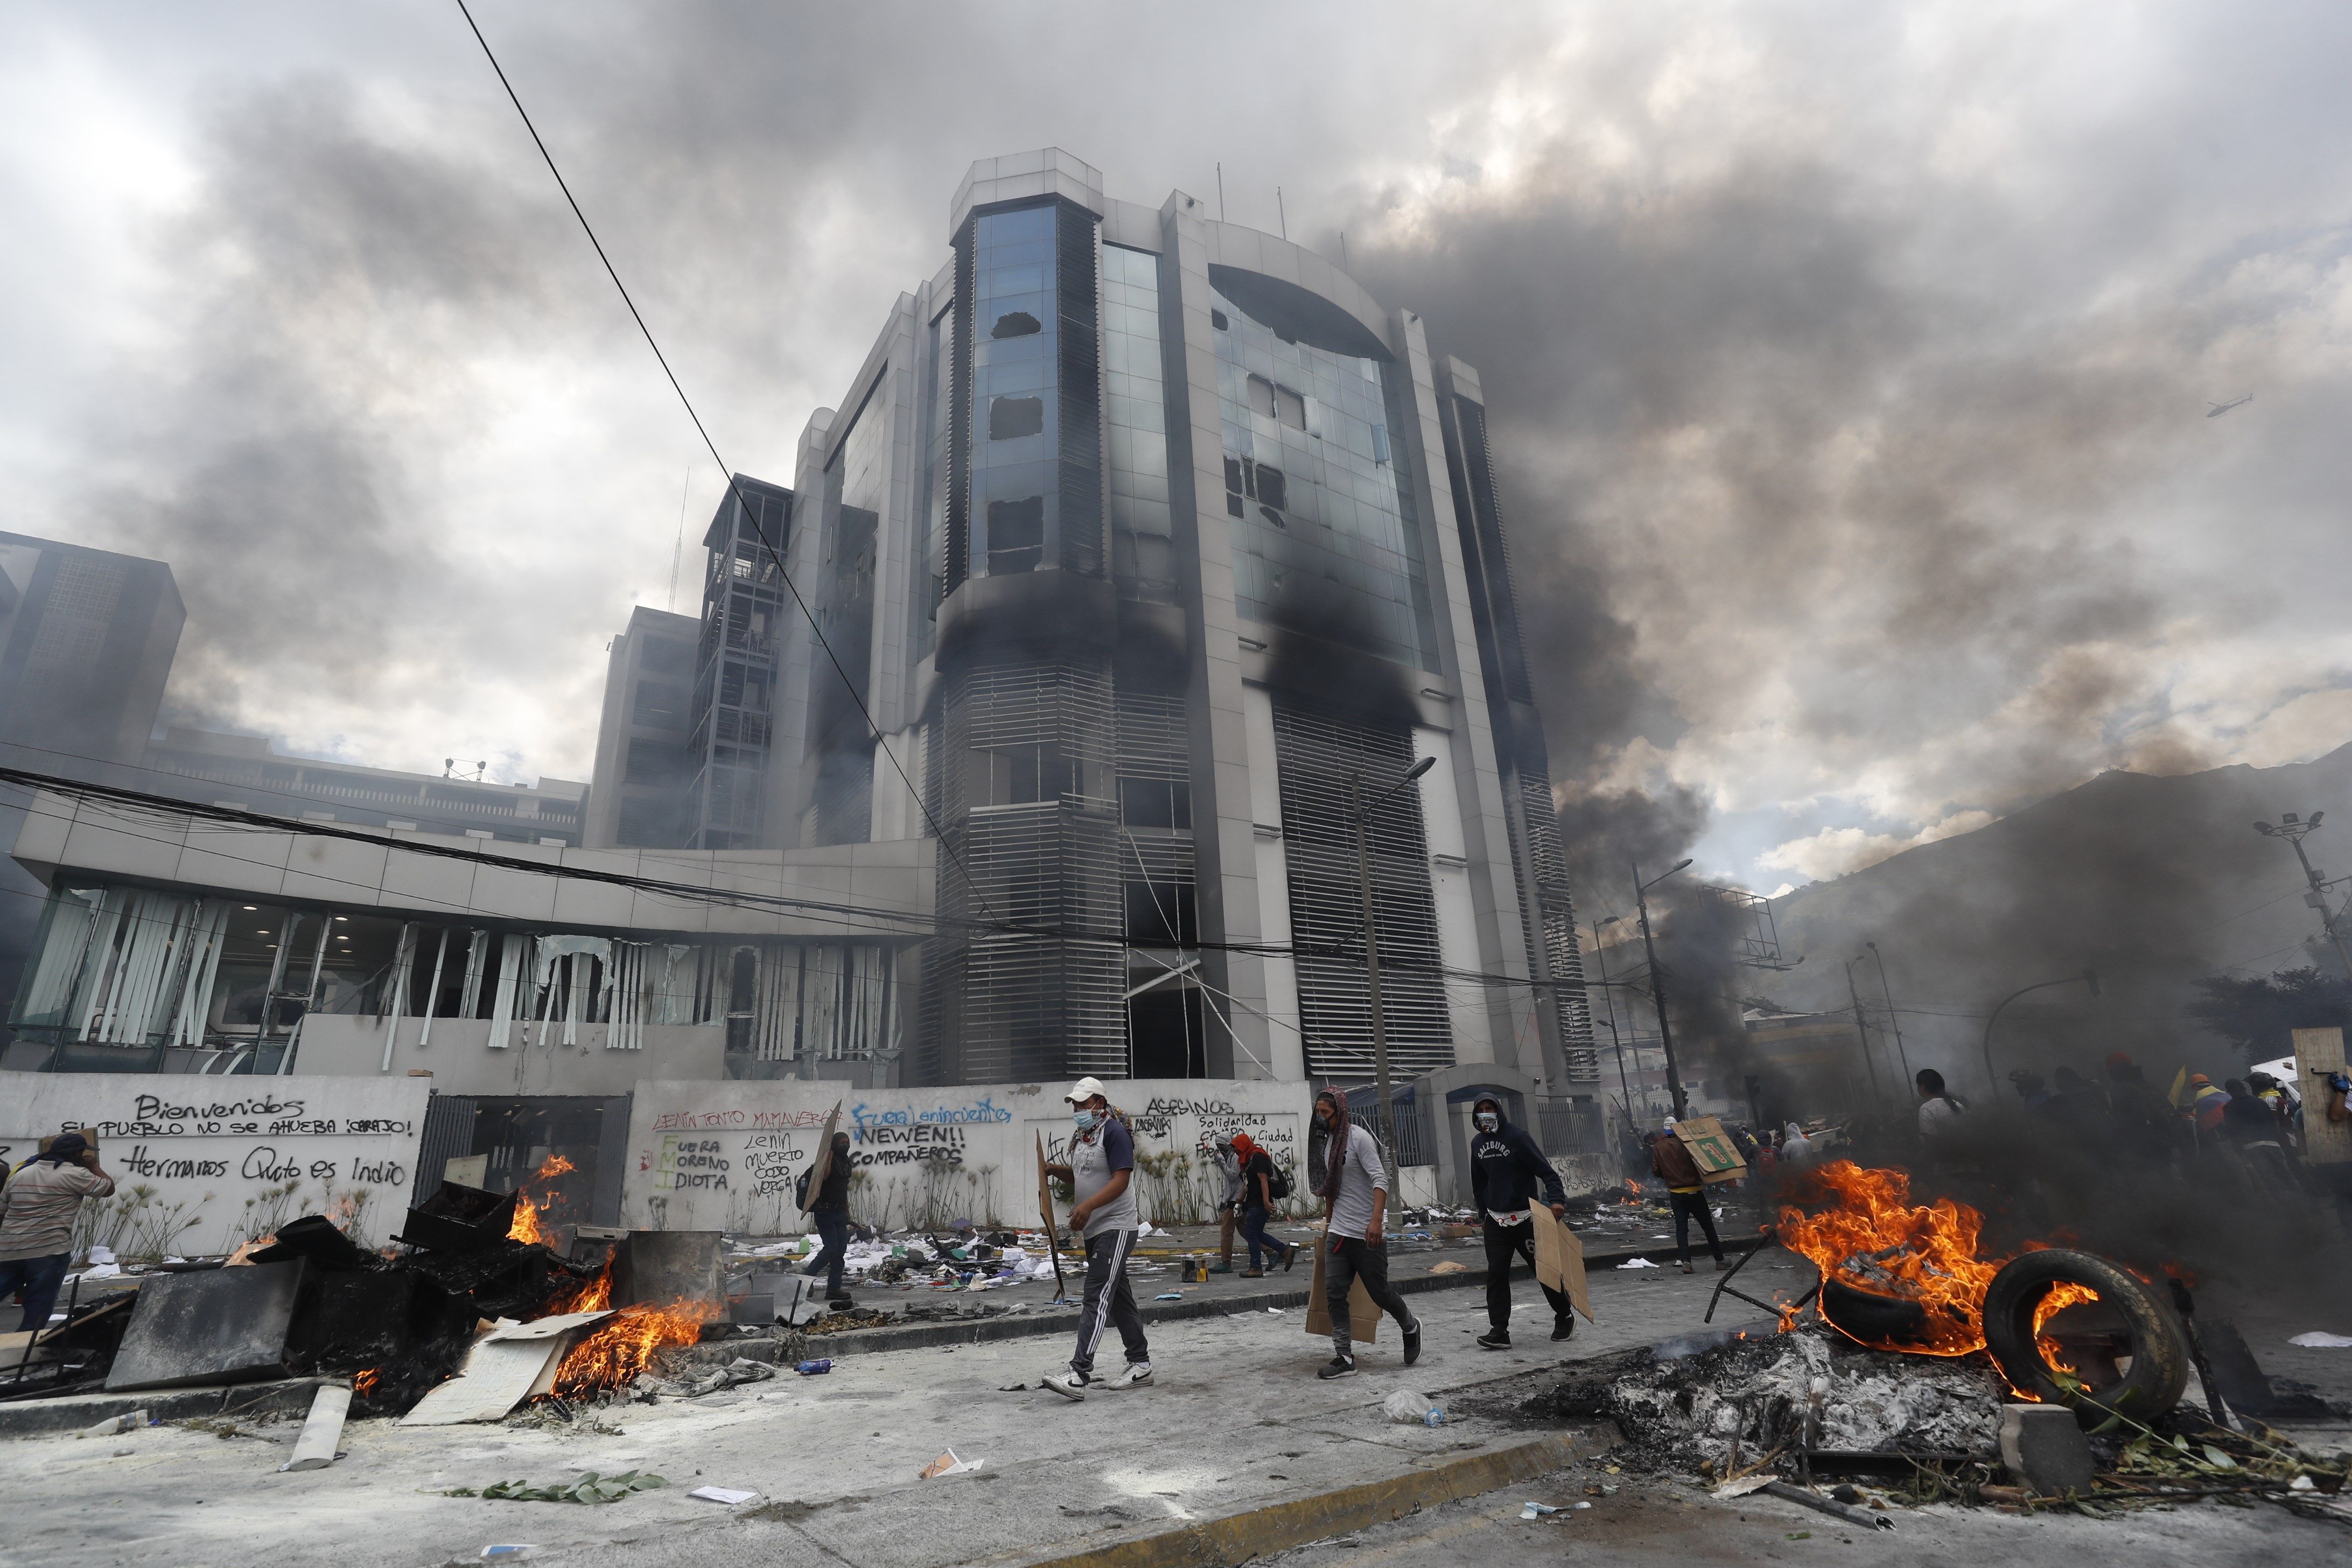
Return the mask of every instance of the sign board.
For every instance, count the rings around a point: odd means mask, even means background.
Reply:
[[[1741,1179],[1748,1172],[1735,1143],[1716,1117],[1697,1117],[1679,1120],[1675,1130],[1696,1162],[1704,1182],[1710,1184]]]
[[[0,1072],[0,1155],[12,1166],[31,1156],[41,1138],[71,1127],[95,1141],[101,1166],[117,1179],[115,1195],[84,1202],[74,1246],[106,1245],[125,1258],[219,1256],[304,1214],[325,1214],[364,1247],[373,1247],[396,1231],[413,1196],[430,1080],[410,1079]]]
[[[2297,1029],[2293,1032],[2297,1067],[2295,1089],[2304,1100],[2303,1124],[2305,1158],[2314,1165],[2352,1162],[2352,1122],[2329,1122],[2325,1112],[2332,1096],[2327,1085],[2328,1074],[2346,1071],[2346,1049],[2340,1027]]]
[[[812,1206],[819,1200],[823,1186],[828,1178],[834,1155],[834,1135],[837,1128],[842,1103],[837,1100],[824,1120],[814,1157],[807,1189],[808,1201]]]
[[[1597,1322],[1591,1310],[1580,1239],[1543,1204],[1538,1202],[1530,1207],[1534,1225],[1535,1266],[1538,1281],[1567,1296],[1575,1309],[1590,1322]]]
[[[1326,1266],[1331,1247],[1328,1236],[1318,1232],[1315,1243],[1315,1268],[1310,1288],[1306,1332],[1328,1338],[1332,1328],[1326,1294]],[[1351,1340],[1357,1343],[1375,1343],[1384,1313],[1371,1300],[1360,1277],[1352,1281],[1349,1300]]]

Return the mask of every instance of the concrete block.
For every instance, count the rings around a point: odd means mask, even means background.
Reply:
[[[2061,1496],[2091,1489],[2096,1467],[2085,1436],[2074,1412],[2065,1406],[2037,1404],[2010,1404],[2003,1407],[2000,1435],[2000,1451],[2005,1467],[2039,1496]]]

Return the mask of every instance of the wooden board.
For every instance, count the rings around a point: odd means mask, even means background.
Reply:
[[[1592,1312],[1580,1239],[1569,1226],[1554,1215],[1548,1205],[1538,1203],[1532,1205],[1536,1272],[1538,1282],[1564,1293],[1587,1321],[1598,1323]]]
[[[824,1184],[829,1176],[833,1152],[833,1138],[836,1130],[842,1103],[837,1100],[824,1121],[819,1147],[812,1166],[807,1191],[809,1202],[812,1205],[818,1200]]]
[[[1038,1204],[1040,1215],[1050,1247],[1058,1255],[1055,1213],[1047,1169],[1048,1161],[1043,1145],[1042,1131],[1035,1135]]]
[[[1326,1290],[1326,1264],[1330,1251],[1328,1236],[1318,1233],[1314,1243],[1315,1265],[1310,1289],[1306,1332],[1328,1338],[1332,1327],[1328,1309]],[[1352,1281],[1349,1300],[1351,1340],[1358,1343],[1375,1343],[1384,1313],[1370,1299],[1360,1277]]]
[[[2303,1125],[2305,1158],[2315,1165],[2352,1162],[2352,1122],[2329,1122],[2326,1111],[2332,1096],[2326,1076],[2346,1070],[2346,1050],[2341,1028],[2330,1027],[2293,1030],[2297,1068],[2296,1089],[2304,1100]]]

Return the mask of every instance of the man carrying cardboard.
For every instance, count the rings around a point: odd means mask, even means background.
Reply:
[[[1652,1171],[1666,1184],[1673,1211],[1680,1269],[1686,1274],[1693,1272],[1688,1233],[1690,1221],[1696,1217],[1704,1231],[1718,1272],[1729,1268],[1714,1224],[1709,1200],[1698,1163],[1676,1131],[1676,1122],[1670,1118],[1651,1143]]]
[[[1047,1175],[1072,1182],[1076,1201],[1069,1216],[1069,1228],[1084,1237],[1087,1268],[1076,1346],[1066,1373],[1047,1375],[1045,1385],[1067,1398],[1081,1401],[1091,1389],[1105,1387],[1117,1391],[1149,1385],[1153,1381],[1148,1342],[1126,1270],[1140,1226],[1132,1181],[1134,1160],[1131,1135],[1123,1119],[1110,1108],[1099,1079],[1086,1076],[1066,1095],[1076,1129],[1067,1163],[1047,1164]],[[1117,1322],[1128,1361],[1124,1372],[1107,1383],[1093,1376],[1095,1350],[1108,1323]]]
[[[1323,1275],[1335,1357],[1317,1373],[1325,1381],[1356,1374],[1349,1297],[1353,1283],[1360,1278],[1371,1302],[1395,1319],[1402,1333],[1404,1365],[1416,1363],[1422,1345],[1422,1327],[1389,1282],[1384,1226],[1388,1183],[1377,1142],[1369,1131],[1349,1125],[1346,1096],[1328,1089],[1318,1095],[1313,1108],[1315,1121],[1327,1136],[1328,1163],[1314,1189],[1327,1200]]]
[[[1566,1217],[1565,1192],[1559,1176],[1526,1130],[1507,1122],[1496,1097],[1482,1095],[1474,1105],[1469,1155],[1474,1200],[1480,1212],[1487,1268],[1486,1300],[1490,1329],[1475,1342],[1486,1350],[1509,1349],[1510,1272],[1514,1257],[1524,1257],[1531,1271],[1537,1267],[1533,1205],[1540,1200],[1558,1219]],[[1566,1295],[1548,1285],[1541,1286],[1555,1316],[1551,1340],[1566,1341],[1573,1332],[1572,1307]]]

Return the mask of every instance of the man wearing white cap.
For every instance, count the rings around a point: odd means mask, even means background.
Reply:
[[[1072,1182],[1076,1201],[1068,1217],[1069,1227],[1084,1237],[1087,1269],[1076,1352],[1066,1373],[1046,1376],[1045,1385],[1066,1398],[1080,1400],[1092,1388],[1129,1389],[1151,1384],[1152,1374],[1145,1332],[1125,1268],[1140,1228],[1131,1184],[1134,1161],[1131,1135],[1124,1122],[1110,1110],[1100,1080],[1088,1076],[1078,1080],[1066,1097],[1076,1127],[1066,1164],[1048,1164],[1048,1174]],[[1108,1323],[1115,1321],[1122,1337],[1127,1363],[1125,1372],[1106,1383],[1093,1375],[1095,1350]]]

